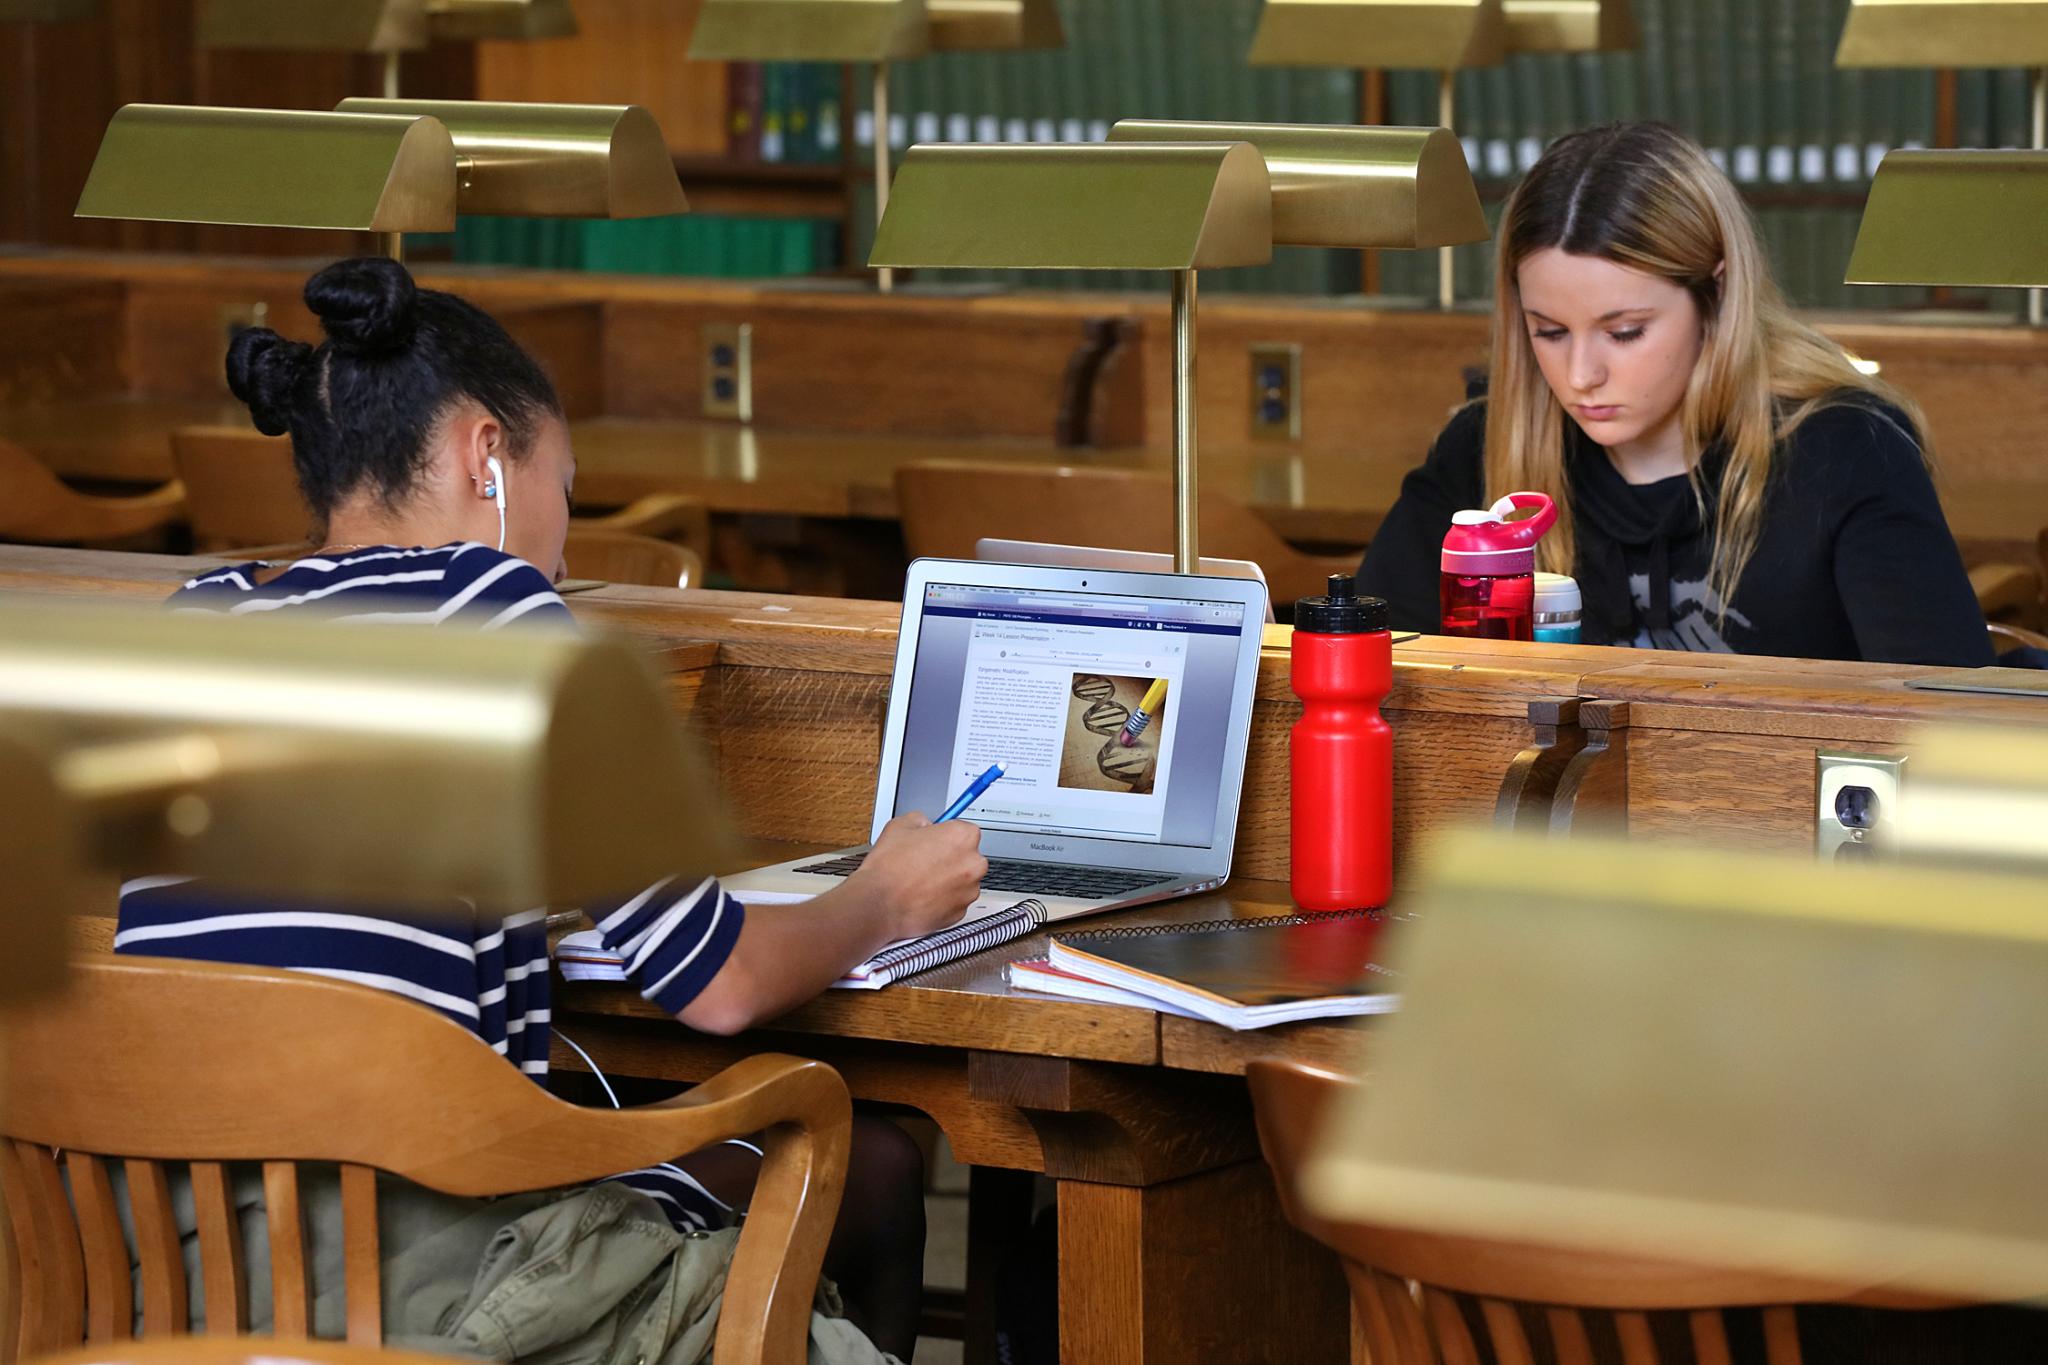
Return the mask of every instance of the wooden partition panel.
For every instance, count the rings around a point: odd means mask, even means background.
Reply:
[[[125,391],[129,386],[124,339],[125,286],[114,280],[45,280],[0,278],[0,404],[36,402],[88,394]]]
[[[1551,821],[1559,832],[1611,821],[1639,837],[1795,851],[1813,846],[1816,751],[1907,752],[1924,726],[1939,721],[2048,726],[2048,705],[2031,699],[1910,689],[1907,681],[1961,670],[1546,645],[1519,646],[1425,637],[1396,647],[1394,688],[1384,708],[1396,736],[1395,852],[1398,868],[1431,831],[1452,823],[1489,820],[1518,755],[1542,738],[1531,714],[1561,698],[1582,698],[1574,743],[1602,727],[1579,756],[1577,820]],[[898,620],[895,604],[613,586],[569,599],[586,626],[623,631],[646,646],[671,678],[676,705],[704,735],[733,825],[741,835],[822,845],[860,842],[867,834]],[[1284,882],[1288,867],[1287,733],[1300,710],[1288,687],[1287,629],[1270,626],[1261,665],[1234,867],[1237,877]],[[0,547],[0,591],[156,599],[213,562],[190,558]]]

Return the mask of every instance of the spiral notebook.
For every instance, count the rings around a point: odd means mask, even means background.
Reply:
[[[1026,898],[997,908],[978,903],[961,922],[935,933],[890,944],[832,984],[844,989],[876,989],[914,974],[943,965],[1034,932],[1045,923],[1045,907],[1039,900]],[[592,929],[564,935],[555,946],[555,959],[566,981],[625,982],[624,958],[604,944],[598,930]],[[745,904],[798,903],[809,897],[772,893],[749,892],[735,895]]]
[[[1110,1003],[1128,1003],[1204,1019],[1238,1030],[1298,1020],[1386,1013],[1399,1007],[1395,974],[1379,961],[1387,929],[1404,918],[1373,909],[1129,927],[1055,935],[1046,958],[1010,964],[1009,979],[1018,988]]]

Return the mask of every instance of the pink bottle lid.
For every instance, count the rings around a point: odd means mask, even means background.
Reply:
[[[1454,512],[1453,524],[1443,543],[1440,566],[1443,573],[1464,576],[1498,576],[1534,573],[1536,544],[1555,523],[1558,512],[1552,499],[1543,493],[1525,491],[1508,494],[1488,509]],[[1514,521],[1503,520],[1508,513],[1535,508],[1534,515]]]

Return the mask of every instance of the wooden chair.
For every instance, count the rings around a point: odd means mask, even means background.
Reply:
[[[484,1196],[573,1185],[659,1162],[726,1138],[764,1132],[765,1161],[731,1268],[716,1338],[716,1364],[804,1361],[812,1299],[843,1184],[852,1116],[845,1084],[823,1063],[757,1054],[670,1101],[621,1111],[580,1108],[552,1097],[465,1029],[410,1001],[364,986],[288,971],[158,959],[102,957],[76,960],[67,991],[11,1013],[0,1033],[0,1183],[15,1245],[13,1316],[0,1335],[17,1358],[128,1338],[134,1302],[129,1258],[108,1177],[112,1160],[124,1162],[137,1237],[144,1327],[150,1337],[187,1331],[187,1289],[163,1162],[190,1161],[208,1333],[246,1333],[248,1289],[226,1162],[263,1162],[277,1335],[305,1336],[311,1307],[296,1162],[341,1163],[347,1339],[353,1346],[382,1344],[375,1171],[385,1171],[455,1196]]]
[[[311,543],[318,535],[315,519],[300,494],[288,436],[268,437],[250,427],[221,425],[180,427],[171,433],[172,461],[188,491],[189,515],[196,550],[206,552],[241,545],[301,540]]]
[[[2000,653],[2020,647],[2029,647],[2048,650],[2048,634],[2001,622],[1989,621],[1987,625],[1994,651]]]
[[[1170,553],[1174,547],[1171,480],[1146,471],[931,461],[900,466],[894,475],[905,542],[911,556],[973,559],[976,540],[988,536],[1064,544]],[[1328,574],[1356,572],[1356,556],[1316,557],[1293,548],[1250,508],[1212,493],[1201,494],[1199,545],[1204,555],[1251,560],[1263,568],[1276,605],[1325,592]]]
[[[94,546],[155,532],[179,520],[186,511],[186,491],[177,479],[138,496],[108,497],[83,494],[71,489],[29,452],[10,442],[0,439],[0,541]]]
[[[1876,1307],[1924,1308],[1951,1305],[1928,1297],[1867,1291],[1759,1273],[1324,1220],[1302,1206],[1296,1192],[1297,1180],[1325,1109],[1356,1080],[1294,1062],[1256,1061],[1246,1068],[1262,1145],[1289,1221],[1339,1255],[1353,1295],[1353,1361],[1377,1365],[1475,1365],[1483,1359],[1518,1365],[1541,1359],[1583,1365],[1612,1356],[1593,1347],[1611,1337],[1620,1347],[1619,1365],[1667,1365],[1646,1314],[1664,1310],[1682,1312],[1698,1365],[1725,1365],[1730,1358],[1723,1309],[1760,1306],[1768,1365],[1799,1365],[1795,1304],[1843,1300]]]
[[[187,1337],[142,1343],[127,1342],[40,1357],[35,1365],[449,1365],[449,1357],[310,1341],[282,1343],[207,1337]]]
[[[188,426],[171,433],[174,462],[189,493],[189,512],[196,548],[204,553],[238,546],[309,543],[316,531],[297,484],[288,437],[268,437],[245,426]],[[576,517],[574,529],[623,533],[674,541],[690,549],[700,560],[710,549],[709,513],[700,501],[678,493],[648,494],[624,508],[601,515]]]
[[[700,556],[685,546],[647,536],[584,528],[579,524],[572,527],[566,540],[564,558],[569,576],[618,583],[668,587],[691,588],[702,583],[703,565]]]

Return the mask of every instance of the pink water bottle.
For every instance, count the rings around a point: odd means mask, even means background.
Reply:
[[[1442,547],[1440,595],[1441,633],[1447,636],[1526,641],[1533,640],[1535,545],[1556,521],[1557,511],[1551,498],[1539,492],[1513,492],[1486,509],[1456,512]],[[1511,521],[1504,519],[1511,512],[1533,509],[1533,515]]]

